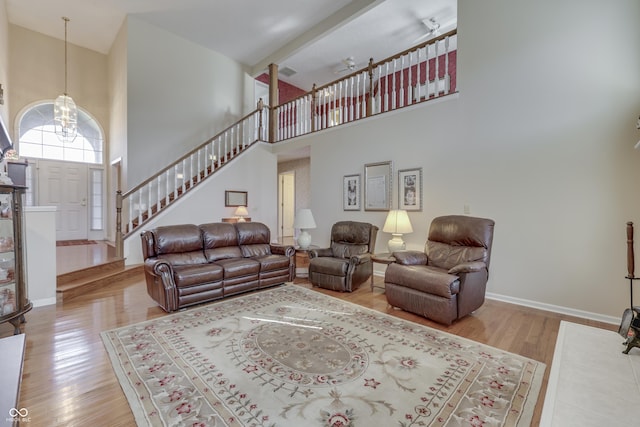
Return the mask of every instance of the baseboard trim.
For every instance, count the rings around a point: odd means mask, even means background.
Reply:
[[[619,317],[610,316],[571,308],[524,299],[487,292],[486,294],[486,298],[509,303],[552,312],[601,322],[615,325],[619,325],[620,321]]]
[[[38,299],[32,301],[33,307],[39,307],[49,305],[55,305],[57,301],[57,297],[53,296],[55,297]]]
[[[487,292],[485,295],[486,298],[499,301],[528,307],[556,313],[610,324],[619,325],[621,317],[617,317],[611,316],[560,306],[509,296]],[[374,275],[378,277],[384,277],[384,271],[374,271]]]

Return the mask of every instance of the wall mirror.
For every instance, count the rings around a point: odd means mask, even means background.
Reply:
[[[364,186],[365,194],[364,196],[365,210],[372,211],[386,211],[391,209],[392,173],[392,161],[388,161],[376,163],[365,164],[364,171]]]
[[[225,206],[230,207],[244,206],[248,206],[247,203],[248,193],[245,191],[231,191],[227,190],[225,193]]]

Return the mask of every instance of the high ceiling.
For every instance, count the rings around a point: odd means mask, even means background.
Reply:
[[[345,69],[343,59],[353,57],[356,67],[365,66],[371,56],[377,61],[392,55],[427,39],[428,29],[423,20],[434,18],[441,24],[440,34],[456,27],[457,9],[456,0],[174,0],[6,0],[7,12],[10,23],[57,38],[64,39],[64,23],[60,17],[69,16],[68,39],[71,43],[107,54],[126,16],[130,15],[225,55],[243,64],[253,76],[265,71],[269,63],[279,64],[281,70],[286,67],[298,72],[290,77],[279,76],[284,80],[301,88],[310,89],[313,83],[323,84],[339,78],[338,69]]]

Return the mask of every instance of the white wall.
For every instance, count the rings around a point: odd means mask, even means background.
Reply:
[[[364,163],[392,160],[394,164],[394,206],[397,206],[397,170],[422,166],[424,178],[424,210],[410,215],[415,233],[404,236],[409,249],[422,249],[431,218],[444,214],[462,214],[465,203],[469,205],[472,215],[493,218],[496,224],[489,293],[516,301],[563,307],[576,311],[618,318],[630,302],[627,275],[625,221],[634,221],[640,229],[640,152],[632,149],[639,136],[634,126],[640,111],[640,3],[636,0],[616,0],[613,4],[596,1],[528,2],[459,0],[458,96],[351,126],[312,135],[304,140],[311,143],[311,207],[319,227],[311,232],[315,244],[327,243],[331,224],[339,219],[366,220],[382,227],[385,213],[342,211],[342,175],[362,173]],[[390,234],[379,232],[377,251],[385,251]]]
[[[146,230],[162,225],[191,223],[196,224],[220,222],[223,217],[232,217],[235,207],[225,207],[224,199],[225,190],[248,191],[248,209],[249,215],[254,222],[262,222],[270,228],[272,241],[277,240],[277,158],[266,143],[256,143],[244,153],[219,170],[216,174],[202,183],[186,194],[181,201],[173,205],[157,218],[152,220],[142,228]],[[125,246],[124,253],[127,265],[142,263],[141,242],[138,232],[125,240]]]
[[[252,88],[249,99],[253,97],[253,85],[248,83],[249,77],[238,63],[222,55],[195,44],[149,24],[135,17],[129,16],[127,20],[127,58],[128,164],[127,189],[132,188],[156,172],[236,121],[247,112],[247,88]]]

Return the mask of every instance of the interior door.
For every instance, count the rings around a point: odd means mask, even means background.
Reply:
[[[77,163],[58,162],[43,160],[38,160],[38,206],[56,206],[56,240],[76,240],[87,239],[88,233],[88,190],[87,182],[88,168],[87,164]]]
[[[293,225],[294,221],[295,203],[295,176],[293,172],[287,172],[279,174],[279,190],[280,206],[279,213],[281,229],[280,231],[281,237],[294,237],[294,229]]]

